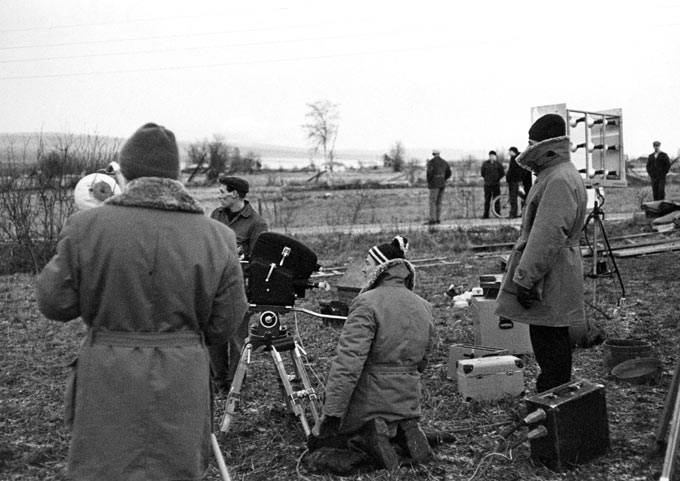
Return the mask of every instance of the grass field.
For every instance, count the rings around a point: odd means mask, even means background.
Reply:
[[[445,376],[448,345],[473,341],[471,310],[454,308],[444,292],[450,283],[476,285],[479,274],[497,272],[497,260],[490,256],[477,256],[466,248],[471,243],[495,243],[513,240],[517,232],[511,229],[498,231],[411,233],[412,258],[445,256],[456,264],[419,269],[416,291],[434,305],[437,344],[424,378],[424,425],[445,430],[468,428],[455,442],[437,448],[434,460],[423,467],[403,467],[390,477],[384,470],[345,478],[352,480],[468,480],[479,466],[478,479],[497,481],[532,480],[598,481],[602,480],[645,481],[657,478],[663,459],[648,453],[666,392],[679,355],[677,306],[678,277],[676,272],[680,254],[672,252],[620,261],[620,268],[629,292],[625,307],[616,317],[612,316],[617,286],[610,280],[599,281],[597,309],[587,308],[590,319],[601,324],[610,338],[633,338],[649,341],[665,369],[658,385],[631,385],[604,377],[602,366],[603,346],[574,351],[574,377],[605,383],[612,448],[608,454],[565,473],[554,473],[530,461],[528,447],[523,445],[513,451],[511,460],[495,457],[484,459],[493,449],[497,440],[495,423],[518,419],[524,409],[522,399],[511,398],[499,402],[465,403],[457,392],[456,383]],[[79,320],[64,324],[45,320],[38,312],[33,297],[34,277],[23,274],[0,277],[0,329],[3,341],[0,357],[0,479],[11,481],[66,480],[64,471],[70,434],[62,426],[62,394],[67,373],[66,364],[72,359],[86,330]],[[233,479],[256,480],[333,480],[342,478],[309,474],[298,460],[304,451],[305,439],[298,422],[283,408],[271,359],[263,352],[255,352],[243,395],[231,432],[218,437]],[[310,372],[314,373],[315,384],[321,390],[340,330],[324,326],[320,320],[302,314],[296,319],[290,314],[283,320],[300,338],[308,354]],[[339,234],[299,238],[316,252],[324,264],[338,264],[363,257],[369,246],[387,240],[384,236]],[[297,305],[318,311],[318,300],[331,299],[331,292],[311,291]],[[528,392],[532,394],[536,371],[535,361],[527,357],[525,379]],[[644,228],[628,224],[611,226],[612,235],[641,232]],[[217,396],[216,417],[220,418],[225,397]],[[206,478],[212,481],[220,479],[213,464]]]

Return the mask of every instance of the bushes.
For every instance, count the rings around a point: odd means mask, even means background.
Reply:
[[[75,210],[73,189],[82,176],[104,167],[116,158],[118,145],[95,136],[77,136],[69,135],[49,136],[40,134],[34,136],[6,137],[2,142],[0,189],[0,239],[3,255],[0,261],[0,274],[19,272],[39,272],[55,252],[59,233],[68,218]]]

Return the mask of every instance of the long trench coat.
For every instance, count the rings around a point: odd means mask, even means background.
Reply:
[[[368,285],[353,302],[338,343],[337,354],[331,365],[328,378],[323,414],[341,418],[340,433],[352,433],[360,429],[366,422],[379,416],[389,423],[406,419],[417,418],[421,416],[421,374],[434,338],[434,329],[431,305],[412,291],[415,273],[410,263],[402,259],[394,259],[378,267]]]
[[[530,191],[523,214],[521,234],[512,251],[498,297],[495,312],[498,316],[525,323],[548,326],[561,326],[580,325],[585,322],[583,283],[583,267],[579,241],[586,214],[587,200],[585,185],[579,173],[569,159],[569,137],[559,137],[546,140],[529,147],[517,160],[519,164],[537,172],[536,182]],[[517,283],[530,290],[539,299],[529,310],[522,307],[517,300]]]
[[[126,192],[108,199],[103,206],[72,215],[60,235],[57,253],[37,278],[36,295],[40,311],[51,320],[67,321],[80,316],[89,328],[66,397],[66,417],[73,430],[68,463],[69,474],[76,480],[154,480],[201,479],[207,469],[210,452],[211,410],[208,355],[205,344],[225,342],[229,338],[234,320],[242,321],[247,307],[234,234],[225,226],[204,216],[201,206],[174,180],[148,177],[131,181]]]

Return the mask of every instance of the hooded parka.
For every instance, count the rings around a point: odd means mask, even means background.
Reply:
[[[180,182],[165,178],[141,177],[130,182],[126,191],[107,200],[103,206],[73,214],[60,234],[57,253],[37,278],[36,295],[40,311],[51,320],[67,321],[80,316],[89,329],[67,392],[66,418],[73,431],[68,464],[69,473],[75,480],[186,480],[202,478],[207,468],[210,451],[211,411],[208,356],[205,344],[225,342],[231,334],[232,324],[243,319],[247,307],[234,234],[229,228],[205,216],[200,205],[187,193]]]
[[[535,185],[531,189],[524,209],[520,237],[514,247],[508,262],[507,272],[502,283],[495,311],[496,315],[519,322],[547,326],[566,326],[582,324],[585,320],[583,286],[583,267],[579,241],[586,214],[587,204],[586,190],[582,177],[569,159],[569,138],[564,136],[545,140],[527,148],[516,160],[520,165],[537,173]],[[528,309],[523,308],[517,300],[517,283],[530,290],[539,299]]]
[[[425,367],[427,355],[433,342],[434,329],[431,305],[413,292],[415,272],[412,265],[404,259],[393,259],[377,267],[367,285],[355,299],[352,304],[338,343],[337,354],[331,365],[327,384],[323,415],[341,417],[340,433],[354,433],[370,420],[380,417],[389,423],[421,416],[421,374]]]

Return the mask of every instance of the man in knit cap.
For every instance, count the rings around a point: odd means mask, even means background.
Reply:
[[[308,443],[311,451],[320,447],[361,445],[380,467],[392,470],[399,465],[399,457],[391,441],[395,442],[402,455],[420,463],[429,457],[429,445],[418,424],[421,413],[421,375],[427,363],[427,356],[432,346],[434,329],[431,304],[413,292],[415,281],[415,269],[404,257],[409,245],[405,238],[398,236],[392,242],[374,246],[369,250],[363,272],[366,277],[366,284],[353,302],[338,342],[337,353],[331,365],[325,390],[325,400],[320,421],[315,427]]]
[[[495,151],[491,150],[488,155],[488,159],[482,165],[481,170],[481,174],[484,184],[484,210],[483,217],[484,219],[489,218],[490,204],[492,199],[500,195],[500,181],[505,175],[505,171],[503,165],[499,160]],[[494,206],[496,212],[500,212],[500,205]]]
[[[517,159],[517,163],[536,173],[536,181],[526,201],[521,234],[513,249],[497,300],[495,312],[501,318],[529,324],[531,343],[540,371],[536,384],[536,391],[541,392],[570,381],[571,375],[572,356],[569,326],[583,325],[585,321],[583,286],[583,269],[579,241],[587,209],[586,189],[582,177],[570,160],[569,149],[570,145],[564,119],[558,114],[548,114],[539,118],[529,129],[529,146]]]
[[[205,216],[200,204],[179,183],[179,155],[173,132],[151,122],[138,129],[120,150],[120,169],[125,181],[123,192],[107,199],[100,207],[75,213],[62,230],[56,253],[37,278],[36,294],[39,310],[51,320],[67,321],[80,317],[89,329],[67,390],[66,420],[72,432],[67,471],[74,480],[201,479],[208,467],[212,418],[208,354],[205,345],[225,343],[233,333],[233,326],[244,318],[247,306],[234,233],[224,225]]]

